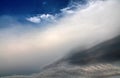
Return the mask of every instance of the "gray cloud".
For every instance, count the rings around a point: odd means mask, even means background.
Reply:
[[[100,63],[111,63],[120,61],[120,55],[119,50],[120,52],[120,45],[119,47],[120,43],[120,36],[116,37],[114,39],[108,40],[107,41],[93,47],[89,49],[81,50],[80,49],[74,50],[75,51],[71,54],[70,55],[67,59],[67,60],[70,64],[77,65],[86,65]]]

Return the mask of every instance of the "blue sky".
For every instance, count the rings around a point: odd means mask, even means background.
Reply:
[[[59,12],[61,8],[63,8],[67,6],[69,2],[69,0],[1,0],[0,3],[0,14],[2,15],[6,14],[17,15],[21,15],[26,14],[24,15],[35,14],[48,13],[55,14],[53,13],[58,13]]]
[[[79,2],[77,1],[81,2],[81,4],[86,2],[86,0],[1,0],[0,3],[0,15],[8,14],[11,15],[23,15],[36,14],[51,13],[49,14],[59,13],[60,11],[60,9],[67,7],[69,3],[73,1],[76,2],[74,1]]]
[[[62,9],[66,8],[67,7],[72,7],[72,8],[69,9],[74,9],[74,6],[73,8],[72,6],[74,2],[82,4],[86,3],[86,0],[1,0],[0,3],[0,29],[2,28],[11,27],[10,25],[16,22],[19,23],[32,24],[36,24],[40,23],[38,24],[40,25],[35,27],[40,27],[46,24],[53,22],[59,18],[60,16],[60,19],[63,15],[64,16]],[[26,26],[28,26],[27,24]]]
[[[62,9],[66,7],[67,7],[70,2],[70,0],[1,0],[0,3],[0,29],[3,28],[10,27],[10,25],[8,27],[8,23],[9,24],[15,23],[13,22],[22,23],[30,24],[34,24],[37,22],[33,23],[32,21],[25,20],[30,17],[37,16],[38,14],[42,14],[40,15],[45,14],[45,15],[48,14],[53,15],[61,13],[60,9]],[[46,24],[49,22],[42,22],[41,24],[45,24],[46,23]],[[40,27],[40,24],[39,25],[38,27]],[[44,21],[43,19],[42,21]],[[28,26],[27,24],[26,26]]]
[[[34,24],[34,22],[26,20],[27,18],[37,16],[39,14],[49,14],[53,15],[61,13],[60,9],[62,9],[68,6],[70,2],[70,0],[1,0],[0,3],[0,30],[1,28],[12,27],[8,24],[16,23],[15,22],[19,23]],[[49,22],[42,22],[41,24],[44,24]],[[38,17],[38,22],[39,24],[39,20],[40,20]],[[39,25],[38,27],[40,27],[40,24]],[[27,24],[26,26],[28,26]]]

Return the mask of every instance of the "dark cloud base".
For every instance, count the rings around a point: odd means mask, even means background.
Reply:
[[[77,65],[84,65],[92,63],[92,64],[95,63],[100,63],[105,62],[109,63],[117,61],[120,61],[120,36],[119,36],[114,39],[107,41],[96,46],[87,50],[81,50],[83,51],[79,50],[76,51],[79,51],[73,54],[69,57],[66,59],[68,60],[70,64]]]
[[[87,50],[81,50],[83,51],[77,49],[77,53],[75,49],[72,55],[71,53],[69,57],[68,55],[66,59],[66,57],[53,64],[52,64],[44,69],[43,68],[43,72],[42,72],[35,78],[70,78],[68,77],[73,78],[79,78],[77,77],[84,78],[99,78],[99,77],[101,78],[105,77],[110,78],[108,77],[112,78],[111,77],[117,78],[117,77],[119,78],[120,72],[119,74],[120,70],[119,69],[120,65],[119,67],[120,57],[120,36],[119,36],[115,38],[104,42],[93,47]]]

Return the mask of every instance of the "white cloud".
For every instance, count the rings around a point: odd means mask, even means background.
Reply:
[[[38,17],[31,17],[26,19],[29,21],[35,23],[40,23],[41,21],[42,20]]]
[[[55,21],[56,18],[57,17],[50,14],[42,14],[40,15],[39,15],[27,18],[28,21],[35,23],[41,23],[42,21],[49,22],[55,22],[56,20]]]
[[[54,16],[49,14],[42,14],[40,17],[40,18],[45,19],[54,19]]]
[[[71,7],[69,7],[61,9],[61,12],[67,14],[73,14],[75,11],[71,9],[69,8]]]

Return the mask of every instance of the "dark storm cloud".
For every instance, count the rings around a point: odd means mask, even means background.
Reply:
[[[81,51],[76,53],[73,52],[73,55],[69,56],[68,57],[70,58],[60,60],[48,66],[42,70],[42,72],[28,76],[22,76],[24,75],[19,76],[18,74],[18,76],[16,75],[8,77],[2,77],[5,78],[19,78],[17,77],[22,78],[71,78],[69,77],[76,78],[98,78],[100,77],[105,78],[103,77],[112,78],[119,78],[120,73],[120,69],[119,65],[113,64],[115,62],[120,61],[120,52],[119,54],[120,48],[120,36],[118,36],[110,40],[104,42],[86,51],[82,52]],[[114,54],[113,52],[114,49]],[[112,53],[111,51],[112,49]],[[109,51],[111,52],[108,52]],[[73,62],[70,62],[71,61]],[[69,62],[71,63],[68,63]]]
[[[110,63],[120,61],[120,36],[117,37],[111,40],[109,40],[100,44],[95,46],[96,47],[90,48],[91,49],[80,51],[82,50],[77,50],[77,52],[75,51],[71,52],[74,54],[70,54],[72,55],[68,57],[70,58],[67,59],[70,64],[77,65],[85,65],[97,63]]]

